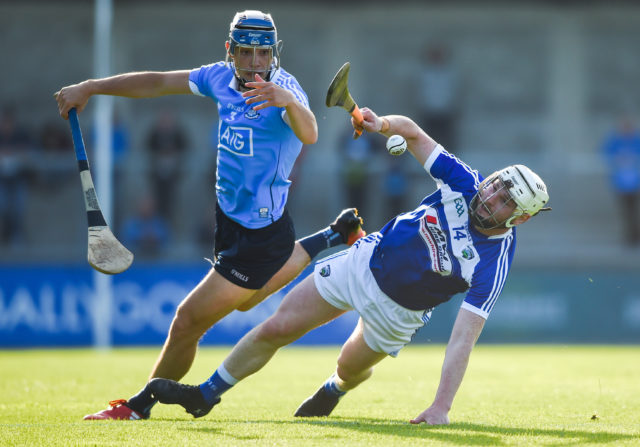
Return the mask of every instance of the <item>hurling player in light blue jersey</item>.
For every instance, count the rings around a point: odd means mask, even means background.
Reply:
[[[210,98],[218,105],[219,124],[216,193],[215,263],[213,268],[179,305],[163,349],[149,376],[180,380],[193,363],[199,339],[212,325],[234,310],[248,310],[291,281],[322,250],[344,243],[350,245],[365,234],[355,208],[344,210],[332,224],[317,233],[296,241],[293,224],[286,209],[291,170],[303,144],[314,144],[317,139],[317,124],[306,95],[295,78],[280,67],[280,42],[272,16],[259,11],[250,10],[237,13],[231,22],[225,60],[191,70],[128,73],[101,79],[93,79],[63,88],[55,94],[61,116],[66,119],[71,108],[82,111],[92,95],[101,94],[131,97],[154,97],[172,94],[193,94]],[[148,418],[152,407],[157,401],[146,387],[127,401],[123,399],[111,401],[108,409],[89,415],[85,419],[110,419],[131,420]]]
[[[286,296],[274,315],[245,335],[211,377],[199,386],[187,385],[165,379],[152,379],[148,385],[161,403],[179,404],[196,417],[205,416],[221,399],[221,395],[241,380],[261,369],[281,347],[294,341],[312,329],[354,309],[359,315],[359,322],[340,352],[335,371],[313,396],[304,401],[294,414],[299,417],[328,416],[344,394],[372,376],[372,367],[387,356],[396,356],[401,348],[409,343],[416,331],[429,321],[433,308],[458,293],[466,292],[447,347],[440,383],[433,403],[411,423],[448,424],[450,409],[465,372],[471,351],[504,285],[515,250],[516,228],[544,209],[549,197],[545,184],[533,171],[522,165],[509,166],[485,178],[441,147],[411,120],[402,116],[379,117],[368,108],[362,108],[364,123],[360,126],[352,120],[354,126],[389,136],[399,134],[406,139],[409,151],[437,182],[437,190],[425,198],[415,210],[398,215],[380,230],[359,240],[350,248],[316,262],[315,273],[304,280]]]

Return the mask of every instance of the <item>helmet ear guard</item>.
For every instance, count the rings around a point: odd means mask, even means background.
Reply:
[[[504,222],[504,226],[507,228],[511,228],[511,227],[515,226],[512,222],[525,214],[527,214],[522,211],[518,207],[514,212],[511,217],[510,217]]]

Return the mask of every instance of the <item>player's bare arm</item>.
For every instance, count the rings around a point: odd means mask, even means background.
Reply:
[[[243,93],[243,97],[248,98],[245,103],[249,104],[262,103],[254,106],[254,110],[260,110],[270,106],[286,108],[286,117],[287,123],[291,128],[299,139],[305,144],[313,144],[317,141],[318,135],[317,124],[313,112],[298,102],[293,93],[271,82],[265,82],[257,73],[255,76],[256,81],[246,83],[246,86],[252,90]]]
[[[352,124],[355,129],[363,129],[369,132],[375,132],[380,133],[388,137],[395,134],[403,136],[407,143],[407,147],[412,154],[422,166],[438,144],[428,135],[413,121],[407,117],[398,115],[377,116],[371,109],[364,107],[361,110],[363,118],[363,122],[359,124],[352,117]]]
[[[450,339],[448,343],[442,369],[440,383],[434,400],[431,406],[409,422],[416,424],[424,422],[430,425],[450,424],[448,414],[465,373],[472,350],[482,330],[486,319],[465,309],[460,309],[454,325]]]
[[[58,103],[59,113],[63,118],[68,119],[68,111],[75,106],[79,113],[84,109],[91,96],[99,94],[137,98],[154,97],[173,94],[190,94],[189,81],[189,70],[184,70],[164,72],[135,72],[122,74],[100,79],[90,79],[77,84],[64,87],[54,95]]]

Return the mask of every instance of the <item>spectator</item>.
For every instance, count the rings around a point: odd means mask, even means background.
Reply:
[[[38,179],[41,186],[44,190],[49,192],[54,191],[65,182],[73,178],[70,174],[78,168],[74,162],[73,149],[69,131],[63,128],[59,124],[49,121],[43,125],[39,135],[39,149],[36,161],[38,168]]]
[[[147,148],[150,152],[151,166],[151,181],[154,199],[157,205],[159,214],[166,220],[170,222],[172,217],[176,185],[180,179],[185,151],[188,145],[186,133],[173,114],[168,109],[160,112],[147,138]]]
[[[162,254],[170,238],[168,226],[163,218],[157,212],[154,200],[150,195],[145,195],[140,199],[137,210],[137,214],[124,222],[123,237],[123,243],[138,256],[146,259],[157,257]]]
[[[457,143],[456,138],[459,101],[459,79],[456,67],[452,64],[450,51],[446,46],[439,44],[434,44],[425,47],[423,57],[423,66],[418,89],[422,94],[419,98],[422,117],[422,127],[429,130],[430,134],[444,146],[448,151],[453,152],[457,150]]]
[[[403,165],[403,158],[399,157],[388,157],[388,166],[385,174],[384,183],[385,207],[383,217],[386,220],[390,219],[396,215],[407,210],[406,199],[408,195],[409,183],[406,172]]]
[[[621,209],[621,215],[624,226],[624,241],[633,246],[640,244],[640,221],[638,215],[638,206],[640,198],[640,133],[634,125],[631,119],[627,117],[622,120],[618,128],[606,138],[602,149],[610,167],[611,183],[614,191],[618,198]]]
[[[27,132],[16,124],[15,111],[11,106],[5,106],[0,116],[0,244],[5,245],[18,246],[24,242],[24,219],[28,188],[29,160],[28,150],[30,145]]]

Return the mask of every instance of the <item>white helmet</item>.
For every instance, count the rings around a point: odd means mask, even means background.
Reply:
[[[471,202],[469,210],[473,223],[483,229],[508,228],[513,226],[512,221],[525,214],[532,216],[543,210],[551,210],[544,207],[549,199],[546,185],[538,175],[524,165],[512,165],[490,175],[482,184],[478,192]],[[496,190],[506,190],[516,206],[511,216],[501,221],[498,220],[480,195],[483,185],[489,185],[496,181],[500,183]],[[489,217],[481,218],[477,213],[478,207],[484,207]]]
[[[511,195],[518,206],[521,215],[524,214],[534,215],[542,209],[549,199],[549,195],[545,184],[539,176],[526,166],[522,165],[512,165],[497,172],[506,184],[509,179],[512,185],[509,189]]]

